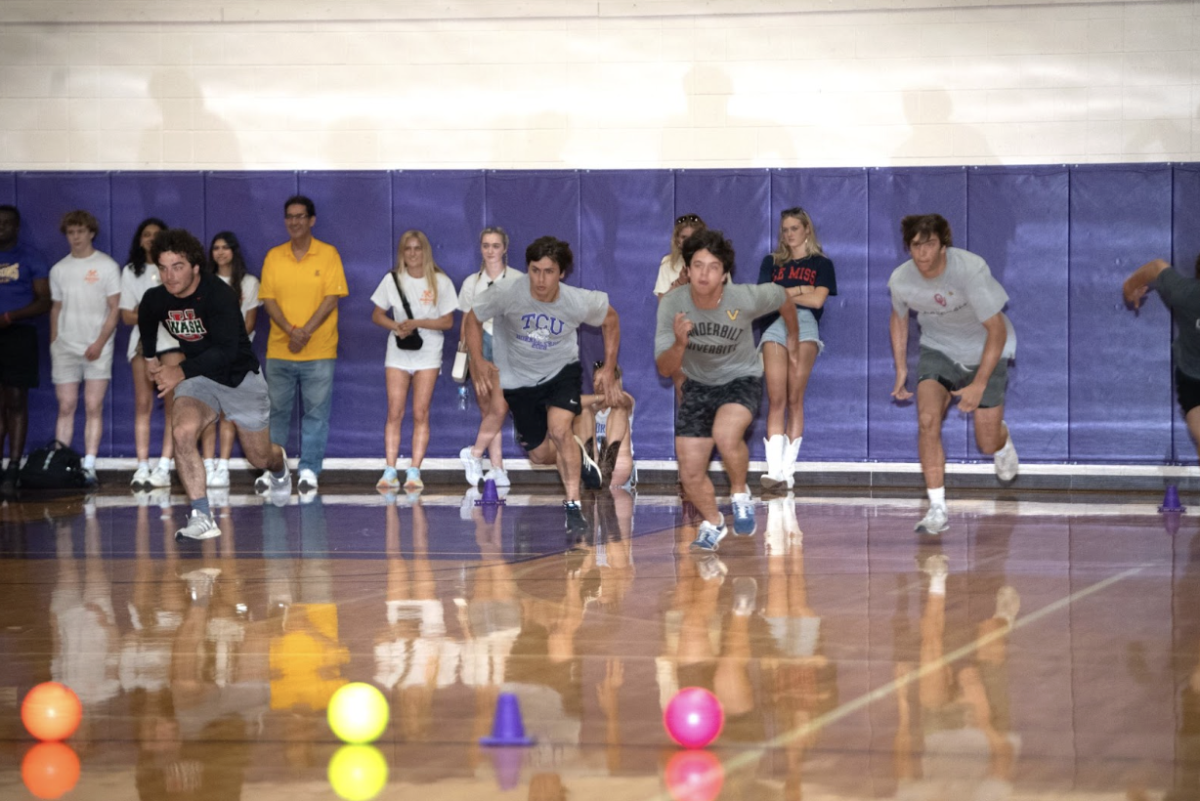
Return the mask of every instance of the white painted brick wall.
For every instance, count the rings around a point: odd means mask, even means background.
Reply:
[[[163,0],[5,2],[0,4],[0,169],[521,168],[904,165],[1200,160],[1200,2],[954,1],[848,0],[835,4],[813,0],[681,3],[668,0],[546,0],[413,3],[225,0],[211,5]]]

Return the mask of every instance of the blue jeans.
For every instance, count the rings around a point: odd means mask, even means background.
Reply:
[[[318,476],[321,472],[329,431],[329,421],[332,403],[333,381],[336,359],[297,361],[278,359],[266,359],[266,376],[271,407],[270,416],[270,439],[273,444],[286,446],[298,383],[302,400],[300,470],[310,470]]]

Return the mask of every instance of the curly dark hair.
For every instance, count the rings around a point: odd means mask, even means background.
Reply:
[[[526,263],[528,264],[548,257],[558,265],[563,279],[569,276],[573,268],[573,254],[568,243],[551,236],[544,236],[537,239],[526,248],[525,255]]]
[[[151,256],[154,263],[158,264],[162,253],[171,252],[182,254],[192,266],[203,267],[206,262],[204,248],[200,241],[185,229],[177,228],[163,230],[156,235],[151,247]]]
[[[725,238],[722,231],[711,229],[704,229],[694,233],[684,241],[681,250],[685,265],[690,266],[695,253],[701,250],[706,250],[721,261],[726,275],[732,276],[735,268],[735,253],[732,242]]]
[[[923,240],[929,237],[936,237],[942,247],[952,247],[952,233],[950,225],[946,219],[939,214],[906,215],[901,221],[901,229],[905,251],[909,250],[912,242],[919,238]]]

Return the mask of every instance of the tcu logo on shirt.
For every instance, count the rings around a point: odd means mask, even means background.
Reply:
[[[171,335],[180,340],[192,342],[201,340],[207,333],[202,321],[196,317],[194,310],[189,309],[181,311],[175,310],[168,311],[168,318],[165,322],[166,328]]]

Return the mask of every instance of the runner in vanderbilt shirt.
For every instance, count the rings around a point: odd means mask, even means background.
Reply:
[[[611,406],[620,402],[620,387],[614,376],[620,337],[618,315],[609,303],[607,293],[576,288],[560,282],[572,272],[573,255],[567,242],[544,236],[526,248],[527,275],[512,278],[477,296],[464,324],[472,365],[471,374],[480,395],[491,391],[492,365],[483,361],[481,320],[493,320],[493,347],[501,388],[512,412],[516,436],[532,464],[557,466],[566,494],[564,505],[569,531],[576,536],[587,529],[580,504],[581,465],[588,488],[600,488],[600,469],[588,455],[575,427],[580,408],[581,378],[577,330],[581,324],[601,327],[604,343],[604,365],[593,376],[594,392],[605,395]],[[481,428],[479,439],[485,442],[498,431],[501,421],[492,424],[495,430]]]
[[[284,451],[269,441],[269,403],[266,384],[250,345],[235,291],[216,276],[200,271],[205,258],[202,244],[186,231],[176,229],[160,232],[154,239],[151,256],[161,271],[163,285],[147,290],[140,304],[138,320],[148,372],[162,396],[173,389],[176,393],[172,421],[177,471],[191,502],[191,514],[185,527],[176,532],[176,538],[207,539],[220,535],[206,496],[206,474],[197,443],[201,433],[223,414],[236,426],[246,459],[255,467],[270,470],[273,493],[290,491],[290,476]],[[178,342],[185,359],[178,367],[161,364],[153,347],[160,322]]]
[[[921,334],[916,396],[919,425],[919,454],[930,503],[928,513],[914,528],[919,533],[938,534],[948,528],[944,482],[945,457],[940,430],[953,396],[959,400],[959,411],[974,414],[975,439],[981,452],[994,455],[995,475],[1004,482],[1014,479],[1020,465],[1003,417],[1008,363],[1015,353],[1016,338],[1010,321],[1002,311],[1009,297],[980,256],[953,247],[949,223],[939,214],[907,216],[900,222],[905,245],[912,258],[895,269],[889,281],[892,303],[890,333],[897,377],[891,395],[900,402],[914,397],[907,387],[907,347],[910,309],[916,312]]]
[[[746,482],[749,460],[745,434],[761,404],[763,363],[753,340],[752,323],[758,317],[778,311],[786,328],[786,345],[793,369],[799,364],[797,309],[782,287],[774,284],[749,285],[725,283],[725,277],[733,272],[735,254],[731,243],[718,231],[706,230],[696,233],[683,243],[683,254],[690,281],[663,296],[658,307],[655,354],[659,374],[669,377],[681,368],[686,377],[675,421],[675,440],[680,479],[687,497],[704,517],[692,548],[713,552],[727,532],[707,470],[715,444],[730,482],[735,534],[747,536],[755,532],[753,500]]]

